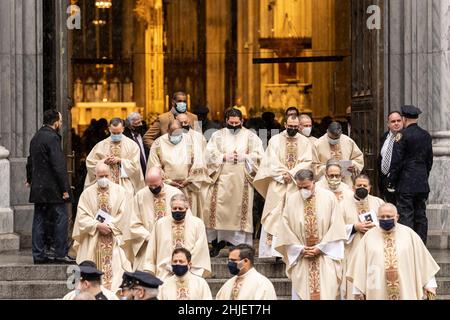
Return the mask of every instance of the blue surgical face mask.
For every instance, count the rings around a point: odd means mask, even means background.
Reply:
[[[172,135],[168,137],[170,138],[169,139],[172,144],[176,145],[181,142],[182,138],[182,135],[175,135],[177,136]]]
[[[122,133],[120,134],[111,134],[111,140],[114,142],[119,142],[121,141],[123,136]]]
[[[386,231],[388,231],[392,229],[395,225],[395,219],[389,219],[385,220],[379,220],[379,226]]]
[[[242,260],[238,262],[233,261],[229,261],[228,263],[228,267],[229,271],[232,275],[238,275],[241,269],[240,269],[238,265]]]
[[[186,102],[177,102],[175,108],[178,113],[185,113],[187,109],[187,105]]]

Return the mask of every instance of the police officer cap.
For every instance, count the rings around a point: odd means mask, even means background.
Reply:
[[[158,278],[146,272],[139,271],[135,271],[135,272],[131,274],[134,280],[134,285],[138,285],[143,287],[152,288],[157,288],[164,283]]]
[[[128,289],[132,287],[134,282],[133,274],[130,272],[124,272],[124,273],[122,276],[122,283],[119,287],[119,288],[124,289]]]
[[[92,266],[81,265],[79,266],[80,270],[80,279],[83,280],[91,281],[92,280],[100,280],[102,275],[103,275],[103,272]]]
[[[422,112],[420,109],[414,106],[410,105],[406,105],[401,107],[402,116],[403,116],[410,119],[417,119]]]

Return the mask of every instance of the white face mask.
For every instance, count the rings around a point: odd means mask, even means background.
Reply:
[[[335,145],[339,144],[340,140],[341,139],[332,139],[328,137],[329,144],[331,145]]]
[[[106,188],[109,184],[109,179],[107,177],[103,177],[97,180],[97,182],[99,187],[102,188]]]
[[[312,195],[312,191],[308,189],[302,189],[300,190],[301,194],[302,197],[304,201],[305,200],[309,199]]]
[[[312,131],[312,127],[306,127],[302,129],[302,134],[307,137],[309,137],[310,136]]]

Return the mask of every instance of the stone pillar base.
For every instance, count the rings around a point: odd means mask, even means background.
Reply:
[[[450,249],[450,206],[445,204],[432,204],[427,206],[428,228],[428,234],[427,247],[430,249]]]

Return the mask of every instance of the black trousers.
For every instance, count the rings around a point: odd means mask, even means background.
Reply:
[[[51,231],[54,237],[55,254],[57,258],[64,258],[67,254],[68,249],[67,245],[68,225],[67,209],[65,203],[59,204],[35,204],[35,208],[32,229],[32,253],[34,261],[41,261],[47,258],[45,251],[45,234],[46,228],[45,221],[48,216],[53,217],[53,221],[54,225]]]
[[[428,222],[426,214],[426,202],[428,198],[428,193],[398,193],[396,198],[397,202],[397,207],[399,215],[399,223],[400,223],[409,227],[416,231],[426,245],[427,240]]]

